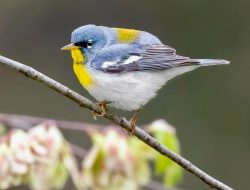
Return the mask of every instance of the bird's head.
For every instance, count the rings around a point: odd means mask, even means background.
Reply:
[[[71,51],[73,60],[78,63],[81,62],[81,63],[87,61],[85,60],[89,58],[89,56],[93,55],[103,48],[102,47],[106,44],[106,40],[105,35],[101,27],[93,25],[86,25],[76,29],[72,32],[71,39],[71,44],[65,46],[60,50],[67,50]]]

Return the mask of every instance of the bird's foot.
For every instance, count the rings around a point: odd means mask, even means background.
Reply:
[[[130,121],[131,130],[127,133],[129,133],[129,135],[134,135],[135,131],[136,124],[138,119],[138,114],[140,110],[141,109],[137,110],[135,114],[133,116]]]
[[[96,104],[101,108],[102,112],[100,114],[93,111],[92,110],[93,117],[96,121],[97,120],[97,116],[103,117],[106,113],[108,109],[107,110],[107,105],[111,103],[110,101],[105,101],[107,100],[99,102]]]

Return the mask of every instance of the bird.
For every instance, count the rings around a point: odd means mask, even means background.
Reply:
[[[82,86],[99,102],[98,105],[102,108],[102,112],[101,116],[105,115],[108,106],[127,111],[136,111],[131,120],[131,133],[134,133],[139,110],[143,108],[148,102],[156,96],[158,91],[171,79],[175,77],[203,66],[222,65],[229,64],[229,61],[221,59],[194,59],[184,56],[177,55],[175,49],[161,42],[159,38],[149,32],[132,29],[120,28],[113,27],[99,26],[92,24],[88,24],[75,29],[71,35],[71,43],[61,48],[61,50],[69,50],[73,59],[73,68],[74,72]]]

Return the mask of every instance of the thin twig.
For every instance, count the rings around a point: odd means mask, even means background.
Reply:
[[[56,124],[58,128],[69,130],[74,130],[88,132],[94,129],[96,130],[100,130],[104,128],[103,127],[102,125],[93,124],[78,122],[74,122],[68,121],[58,120],[47,118],[37,117],[29,116],[17,115],[0,113],[0,123],[1,123],[9,127],[16,128],[21,128],[25,130],[27,130],[32,127],[33,127],[38,124],[45,122],[51,122]]]
[[[88,99],[84,97],[65,86],[28,66],[13,60],[7,58],[0,55],[0,62],[4,65],[8,67],[21,73],[27,77],[42,83],[46,85],[52,89],[67,97],[75,102],[81,106],[86,108],[99,114],[102,114],[102,109]],[[143,130],[137,127],[136,126],[135,132],[135,136],[142,141],[154,149],[161,154],[167,157],[181,166],[186,170],[193,174],[199,178],[211,187],[216,189],[223,190],[231,190],[233,189],[226,185],[207,174],[187,160],[179,155],[170,150],[161,144],[155,139]],[[117,124],[128,131],[131,131],[130,124],[124,117],[123,118],[108,111],[104,115],[104,117]]]
[[[25,116],[20,115],[6,114],[0,113],[0,124],[2,124],[10,128],[18,128],[26,131],[35,126],[42,123],[47,122],[51,122],[56,124],[58,128],[66,129],[71,130],[87,131],[87,132],[93,128],[98,130],[104,128],[100,126],[102,125],[95,125],[84,123],[73,122],[67,121],[57,120],[46,118],[39,117]],[[71,143],[70,142],[70,146],[71,148],[73,153],[77,156],[81,158],[84,158],[88,151],[84,149],[75,144]]]

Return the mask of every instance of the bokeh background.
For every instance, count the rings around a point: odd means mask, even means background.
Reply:
[[[227,66],[208,67],[199,69],[176,78],[171,81],[160,91],[159,96],[150,102],[142,111],[139,123],[145,124],[159,118],[167,119],[170,123],[176,127],[182,148],[182,155],[210,174],[237,189],[249,189],[250,151],[250,108],[250,68],[249,64],[250,54],[250,25],[249,21],[250,13],[250,1],[207,0],[171,1],[129,0],[125,1],[109,0],[104,1],[94,0],[45,0],[41,1],[25,0],[20,1],[12,0],[0,0],[0,53],[5,56],[20,61],[33,67],[86,96],[90,97],[78,82],[72,71],[72,61],[69,54],[59,51],[61,47],[69,42],[71,31],[77,27],[91,23],[101,25],[132,28],[144,30],[154,33],[164,42],[176,48],[179,54],[189,56],[193,58],[223,58],[231,61],[231,65]],[[38,116],[75,121],[109,123],[103,119],[94,122],[89,111],[80,108],[73,102],[51,90],[0,65],[0,112]],[[187,190],[193,190],[210,189],[195,177],[185,172],[185,178],[180,187]],[[68,132],[66,135],[69,140],[82,144],[86,141],[80,133]],[[120,112],[128,117],[132,114]]]

